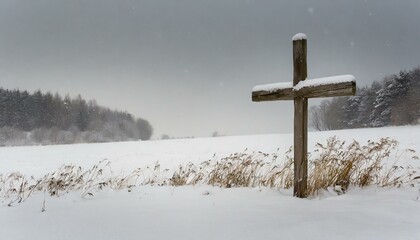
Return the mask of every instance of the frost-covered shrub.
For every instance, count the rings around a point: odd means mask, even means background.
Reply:
[[[0,129],[0,145],[3,146],[23,145],[25,145],[29,143],[30,142],[27,137],[27,134],[23,131],[14,128],[8,127],[3,127],[1,128]]]

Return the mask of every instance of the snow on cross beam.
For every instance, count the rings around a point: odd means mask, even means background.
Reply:
[[[356,90],[356,83],[354,75],[338,75],[340,76],[324,77],[325,78],[308,79],[300,82],[294,87],[292,82],[285,82],[268,84],[255,86],[252,90],[252,100],[257,102],[260,101],[288,100],[292,100],[297,97],[313,98],[326,97],[332,97],[341,96],[354,95]]]

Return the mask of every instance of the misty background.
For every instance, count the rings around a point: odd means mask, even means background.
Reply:
[[[420,64],[420,30],[420,1],[361,1],[279,1],[225,0],[221,1],[207,0],[119,0],[92,0],[88,1],[38,0],[34,1],[0,0],[0,87],[11,89],[51,91],[74,96],[79,94],[88,99],[96,99],[99,104],[129,112],[150,122],[154,129],[154,138],[164,134],[177,137],[190,136],[209,136],[215,131],[227,135],[292,132],[293,102],[251,103],[251,90],[254,85],[292,80],[292,36],[299,31],[308,34],[308,78],[345,74],[352,74],[356,77],[358,86],[363,86],[405,69],[412,69]],[[318,100],[309,100],[313,104]]]

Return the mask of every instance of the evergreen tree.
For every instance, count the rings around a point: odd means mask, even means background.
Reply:
[[[31,140],[42,144],[57,143],[66,143],[92,141],[118,141],[132,139],[140,139],[145,140],[150,139],[153,130],[149,122],[143,119],[137,119],[132,115],[126,112],[115,111],[99,106],[94,100],[87,102],[79,95],[73,99],[67,94],[64,99],[58,94],[42,93],[38,90],[31,94],[26,91],[15,90],[11,91],[0,88],[0,128],[5,128],[4,133],[8,135],[0,144],[4,144],[4,141],[21,137],[26,138],[27,134],[22,131],[31,131]]]
[[[391,122],[391,114],[392,110],[391,103],[394,90],[395,76],[388,78],[384,79],[383,86],[376,94],[377,95],[374,104],[374,108],[371,117],[371,122],[373,127],[379,127],[388,126]]]
[[[410,71],[401,71],[398,75],[394,75],[386,77],[379,83],[374,81],[370,87],[365,87],[359,90],[356,96],[348,98],[335,98],[331,100],[322,102],[320,106],[315,106],[310,109],[311,124],[318,130],[362,127],[379,127],[393,125],[420,124],[420,66]]]
[[[361,97],[357,95],[348,98],[343,107],[343,120],[342,120],[344,129],[345,128],[356,128],[360,126],[359,119],[358,117],[360,113],[359,112]]]
[[[361,127],[372,127],[373,125],[371,116],[374,109],[374,103],[377,97],[377,92],[381,89],[381,85],[377,82],[376,81],[372,83],[371,87],[365,87],[361,89],[360,94],[360,103],[358,113],[359,111],[358,121]]]
[[[410,124],[420,124],[420,67],[416,67],[413,71],[410,72],[409,77],[410,86],[407,93],[407,99],[405,104],[407,108],[408,118],[409,125]]]
[[[143,119],[137,119],[136,121],[136,125],[139,132],[139,139],[144,140],[148,140],[152,136],[153,130],[153,129],[149,122]]]
[[[40,128],[43,124],[42,119],[43,121],[42,111],[43,113],[43,96],[41,92],[42,91],[37,90],[32,96],[33,107],[30,109],[30,114],[32,117],[30,122],[31,128],[32,129]]]
[[[405,71],[401,71],[398,76],[394,76],[394,81],[390,93],[393,96],[390,96],[391,100],[391,125],[404,125],[409,123],[408,111],[406,103],[405,104],[407,94],[410,87],[409,74]]]
[[[72,106],[73,113],[75,117],[76,121],[76,126],[80,129],[78,130],[84,131],[86,130],[88,126],[89,116],[88,108],[86,103],[84,99],[82,99],[81,95],[78,95],[76,99],[72,102],[73,108]]]
[[[0,127],[2,127],[6,125],[6,99],[7,101],[6,91],[2,88],[0,88]]]

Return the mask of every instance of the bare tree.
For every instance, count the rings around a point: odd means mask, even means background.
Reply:
[[[310,121],[310,125],[319,131],[330,130],[330,129],[327,123],[327,116],[328,110],[330,103],[328,100],[323,100],[319,106],[312,106],[309,111],[310,117],[309,115]]]

